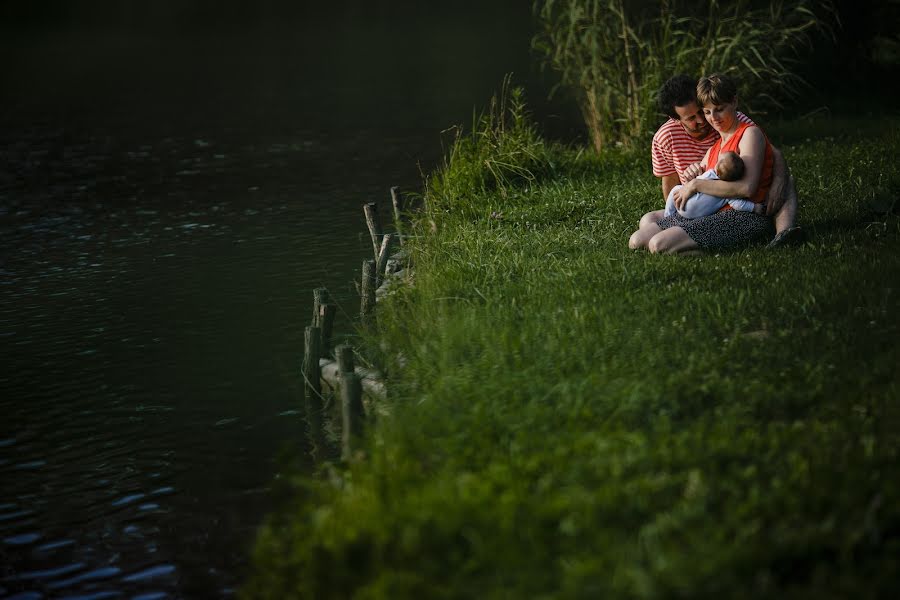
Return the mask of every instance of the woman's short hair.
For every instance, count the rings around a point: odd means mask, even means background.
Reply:
[[[734,101],[737,96],[737,86],[733,79],[723,74],[713,74],[701,78],[697,84],[696,89],[696,95],[701,107],[708,104],[717,105],[727,104]]]

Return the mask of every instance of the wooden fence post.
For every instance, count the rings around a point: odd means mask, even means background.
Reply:
[[[395,226],[398,236],[399,245],[402,247],[404,243],[403,238],[402,207],[402,198],[399,192],[398,186],[392,186],[390,189],[394,216]]]
[[[378,216],[377,205],[374,201],[364,205],[365,216],[373,246],[374,255],[377,260],[380,249],[381,237],[383,233],[382,227]]]
[[[364,411],[361,398],[362,392],[361,379],[356,373],[341,373],[341,393],[343,418],[342,429],[342,459],[346,461],[351,460],[354,452],[359,446],[359,441],[361,437],[364,419]]]
[[[354,372],[355,367],[354,360],[354,352],[352,347],[348,344],[343,344],[336,349],[336,355],[340,373],[349,372]]]
[[[341,386],[342,428],[342,460],[352,460],[354,451],[358,448],[359,442],[363,432],[364,418],[364,408],[362,402],[362,390],[361,379],[354,371],[353,349],[348,345],[343,345],[338,350],[338,358],[340,370]]]
[[[363,262],[362,272],[361,301],[360,315],[364,327],[370,327],[374,324],[375,314],[376,265],[374,260],[368,260]]]
[[[314,300],[311,326],[316,327],[320,326],[319,317],[320,319],[321,305],[328,303],[329,298],[327,288],[322,287],[313,289],[313,302]]]
[[[378,254],[375,268],[376,280],[375,284],[376,290],[381,284],[385,275],[386,266],[389,256],[389,248],[394,235],[386,233],[383,237],[380,249]]]
[[[321,387],[319,363],[321,335],[321,328],[308,326],[305,328],[304,355],[302,369],[302,374],[304,381],[304,391],[307,417],[308,435],[313,447],[313,454],[325,449],[323,423],[323,405]]]
[[[330,350],[332,330],[337,307],[330,302],[330,297],[327,288],[316,288],[314,291],[314,300],[312,326],[320,328],[321,332],[321,342],[319,346],[320,357],[327,357]]]
[[[333,326],[337,310],[337,305],[328,303],[321,305],[319,316],[319,326],[321,330],[320,357],[327,357],[331,349]]]

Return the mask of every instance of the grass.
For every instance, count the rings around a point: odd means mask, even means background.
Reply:
[[[900,568],[900,418],[897,369],[900,262],[900,169],[893,158],[900,152],[899,119],[887,116],[874,135],[856,134],[852,121],[835,130],[827,121],[785,124],[785,131],[804,130],[809,140],[782,145],[798,182],[806,243],[776,252],[759,247],[689,259],[630,252],[626,241],[642,212],[663,206],[657,180],[651,176],[647,149],[603,156],[542,143],[539,152],[513,150],[517,140],[506,140],[506,156],[528,156],[528,176],[467,188],[453,178],[485,182],[471,171],[488,168],[478,150],[452,158],[430,181],[427,207],[414,248],[416,283],[379,305],[379,344],[389,377],[391,412],[372,432],[364,462],[327,467],[315,477],[293,475],[284,508],[269,519],[257,541],[254,574],[242,591],[246,597],[373,598],[863,598],[886,597],[895,589]],[[517,143],[536,143],[526,131]]]

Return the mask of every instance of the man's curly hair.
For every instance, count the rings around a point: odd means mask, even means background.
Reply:
[[[674,119],[678,119],[678,116],[674,109],[677,106],[684,106],[692,102],[697,102],[697,79],[685,74],[680,74],[672,77],[665,82],[658,91],[658,106],[661,112]]]

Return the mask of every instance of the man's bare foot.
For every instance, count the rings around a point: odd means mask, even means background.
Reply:
[[[798,226],[792,226],[776,234],[766,247],[771,248],[776,248],[799,244],[805,239],[805,232]]]

